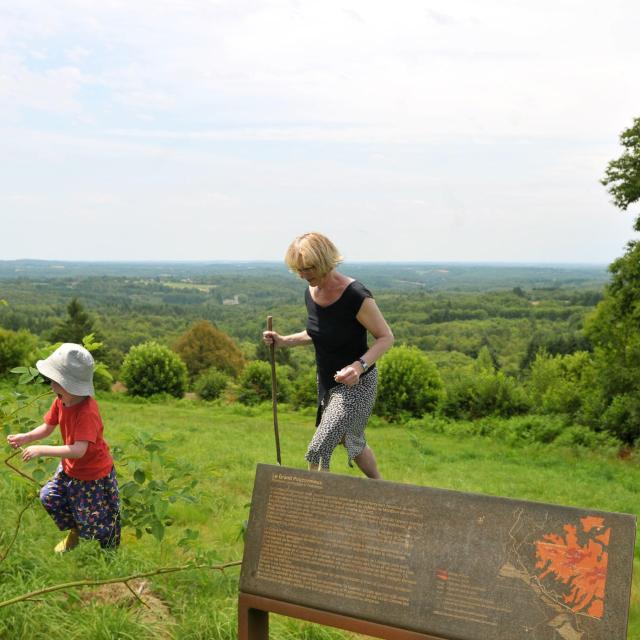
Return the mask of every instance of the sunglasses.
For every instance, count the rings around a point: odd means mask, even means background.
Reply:
[[[315,270],[317,268],[314,266],[310,266],[306,267],[302,267],[296,268],[296,271],[301,274],[304,273],[309,273]]]

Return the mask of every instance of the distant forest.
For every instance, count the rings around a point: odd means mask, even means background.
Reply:
[[[200,319],[208,320],[239,342],[249,358],[256,349],[267,314],[273,315],[276,329],[284,333],[300,329],[305,318],[302,297],[305,284],[279,263],[263,262],[223,263],[92,263],[24,260],[0,262],[0,322],[0,326],[14,331],[24,329],[44,338],[64,319],[68,303],[76,297],[95,319],[98,334],[108,347],[108,362],[115,370],[130,347],[152,338],[171,345],[191,324]],[[596,305],[609,278],[605,265],[524,265],[421,263],[353,263],[340,266],[342,271],[364,282],[373,292],[399,342],[417,346],[441,362],[445,353],[455,353],[474,358],[485,345],[498,365],[511,375],[518,372],[535,345],[578,341],[585,316]]]

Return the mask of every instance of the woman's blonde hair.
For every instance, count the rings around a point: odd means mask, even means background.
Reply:
[[[313,268],[319,277],[323,277],[344,260],[335,245],[325,236],[317,232],[310,232],[298,236],[289,246],[285,255],[285,262],[291,271],[297,271]]]

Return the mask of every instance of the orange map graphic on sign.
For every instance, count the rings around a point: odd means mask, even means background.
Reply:
[[[604,613],[604,599],[607,574],[608,555],[607,550],[612,529],[605,528],[604,518],[590,516],[581,519],[582,535],[575,525],[567,524],[563,526],[565,536],[549,533],[535,543],[537,561],[535,567],[541,571],[538,576],[541,582],[546,576],[551,576],[558,582],[569,587],[569,591],[562,596],[565,604],[574,612],[580,612],[596,618],[602,618]]]

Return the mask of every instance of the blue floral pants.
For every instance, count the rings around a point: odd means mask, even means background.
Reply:
[[[77,528],[81,538],[97,540],[102,548],[116,548],[120,543],[120,503],[115,468],[111,470],[110,474],[98,480],[88,481],[76,479],[69,476],[59,466],[53,477],[42,488],[40,494],[41,502],[60,530]]]

